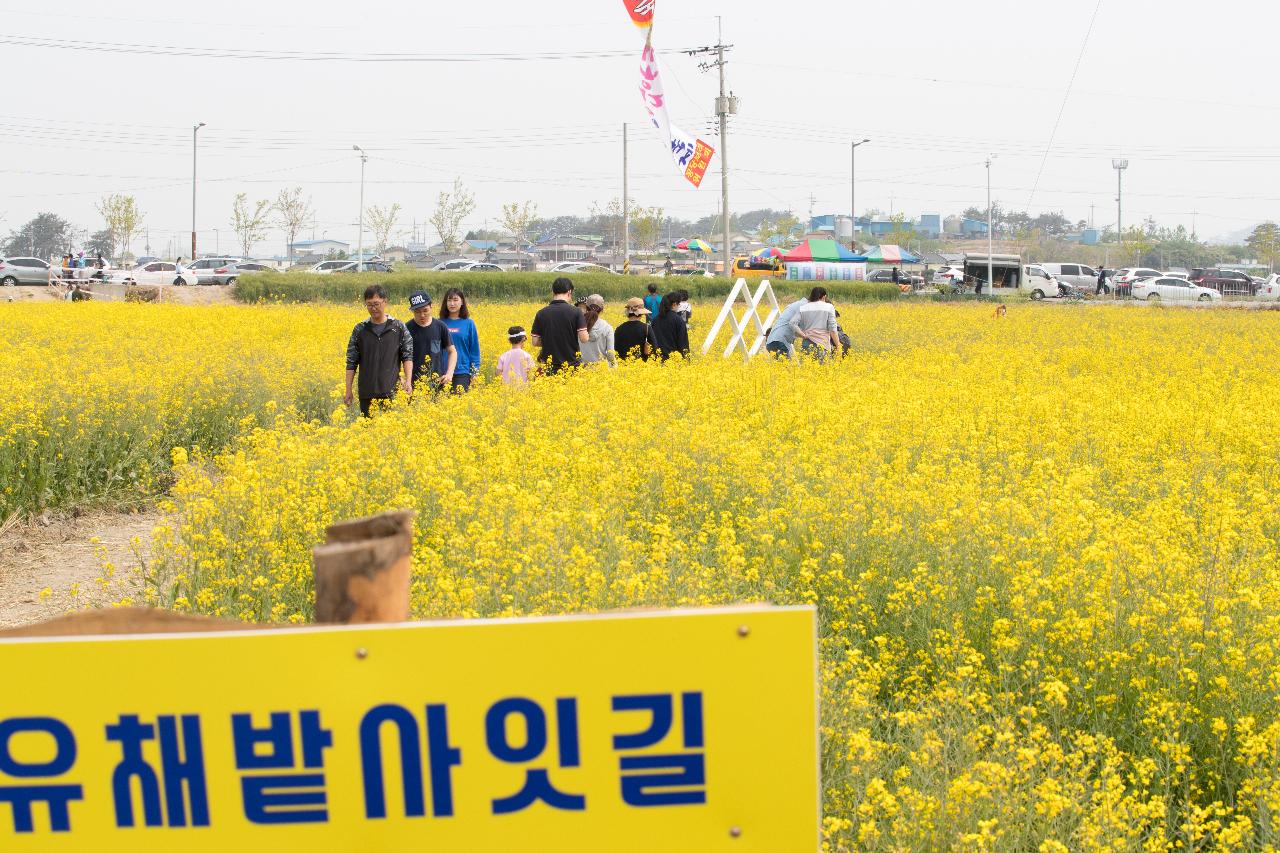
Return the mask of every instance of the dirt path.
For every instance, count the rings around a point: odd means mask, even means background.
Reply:
[[[108,561],[114,565],[116,578],[122,579],[139,564],[139,554],[144,560],[149,556],[151,532],[162,516],[155,510],[134,513],[103,512],[72,518],[43,517],[15,524],[0,533],[0,626],[19,625],[46,618],[85,604],[107,604],[124,594],[121,586],[103,591],[97,579],[103,576],[103,562]],[[48,588],[53,591],[46,601],[41,599],[41,591]],[[73,599],[70,593],[73,585],[79,585],[79,595]]]

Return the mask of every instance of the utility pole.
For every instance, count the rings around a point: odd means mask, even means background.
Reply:
[[[352,149],[360,153],[361,165],[360,196],[360,203],[358,233],[358,242],[355,271],[359,272],[363,271],[362,267],[363,263],[363,210],[365,170],[365,165],[368,159],[367,155],[360,146],[354,144]]]
[[[719,95],[716,101],[716,112],[719,122],[720,144],[720,158],[722,178],[722,192],[721,207],[723,215],[723,244],[722,248],[723,262],[723,274],[728,278],[732,273],[732,255],[729,196],[729,177],[727,152],[728,120],[731,115],[736,115],[738,111],[738,98],[727,91],[725,73],[726,64],[725,53],[734,46],[723,44],[722,21],[718,15],[718,42],[715,46],[689,51],[689,55],[716,54],[716,61],[709,63],[704,63],[699,67],[705,71],[715,68],[719,70]]]
[[[191,241],[191,261],[196,260],[197,248],[196,208],[197,184],[197,140],[198,130],[207,125],[203,121],[193,126],[193,160],[192,183],[192,218]]]
[[[622,218],[622,239],[623,275],[629,274],[630,266],[629,221],[630,213],[629,209],[628,164],[628,125],[624,122],[622,127],[623,135]]]
[[[856,209],[856,148],[869,142],[869,139],[864,139],[859,142],[855,142],[851,143],[851,249],[856,249],[856,222],[857,218]],[[836,237],[838,242],[838,227]]]

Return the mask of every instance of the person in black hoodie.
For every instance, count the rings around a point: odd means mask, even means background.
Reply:
[[[682,295],[676,291],[663,296],[660,306],[658,319],[653,325],[653,331],[660,357],[664,362],[677,353],[688,359],[690,352],[687,323],[684,316],[675,309]]]
[[[363,298],[370,317],[356,325],[349,339],[346,358],[346,377],[344,403],[349,406],[353,400],[353,386],[358,370],[359,376],[358,389],[361,413],[368,418],[373,400],[387,401],[394,398],[399,389],[408,394],[412,392],[413,348],[412,338],[406,326],[386,313],[387,295],[383,286],[375,284],[365,289]]]

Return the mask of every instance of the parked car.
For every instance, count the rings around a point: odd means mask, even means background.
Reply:
[[[1083,290],[1087,289],[1092,290],[1096,289],[1099,270],[1086,265],[1073,263],[1044,262],[1036,265],[1059,281],[1063,282]]]
[[[503,268],[496,264],[488,262],[474,262],[465,267],[459,269],[458,271],[467,272],[484,272],[489,273],[500,272],[504,272]]]
[[[699,268],[677,267],[660,275],[665,276],[676,276],[699,277],[713,277],[713,273]]]
[[[334,269],[334,273],[376,272],[385,273],[393,272],[390,264],[379,260],[371,260],[360,263],[357,271],[357,262],[353,261],[346,262],[345,264]]]
[[[126,284],[179,285],[195,286],[199,282],[198,275],[188,271],[179,274],[175,263],[164,261],[157,261],[141,265],[129,270],[119,270],[111,271],[107,279],[109,283]]]
[[[326,275],[330,274],[342,268],[353,264],[353,261],[345,260],[330,260],[320,262],[311,267],[310,272],[317,274]]]
[[[1280,301],[1280,274],[1271,274],[1258,289],[1255,298],[1260,301]]]
[[[1124,268],[1116,271],[1112,278],[1117,285],[1129,285],[1139,280],[1149,278],[1159,278],[1164,275],[1158,270],[1147,268]]]
[[[217,280],[217,270],[224,270],[244,259],[232,256],[221,256],[200,259],[184,266],[187,271],[193,273],[197,276],[199,284],[220,284],[225,282]]]
[[[924,284],[923,276],[919,274],[899,269],[899,283],[914,286]],[[880,269],[869,274],[867,280],[873,282],[893,282],[893,269]]]
[[[201,284],[229,285],[235,285],[239,276],[245,273],[270,271],[275,268],[266,264],[254,261],[244,261],[231,264],[214,269],[208,277],[201,276]]]
[[[613,271],[599,264],[587,262],[575,261],[571,262],[563,262],[555,265],[548,271],[559,273],[604,273],[615,274]]]
[[[50,263],[35,257],[14,257],[12,258],[0,258],[0,285],[6,286],[19,285],[43,285],[48,284],[50,277]],[[54,277],[58,277],[57,271]]]
[[[1199,286],[1181,278],[1162,276],[1154,278],[1145,278],[1134,280],[1131,285],[1134,298],[1153,302],[1165,300],[1176,301],[1190,301],[1209,302],[1222,299],[1222,295],[1215,290]]]
[[[953,265],[944,265],[934,272],[931,284],[949,284],[962,282],[964,277],[964,272],[962,267]]]
[[[456,271],[464,268],[475,262],[468,259],[457,259],[443,262],[442,262],[431,268],[434,271]]]
[[[1255,295],[1259,287],[1250,276],[1240,271],[1217,268],[1196,268],[1191,271],[1190,282],[1200,286],[1212,289],[1224,295]]]

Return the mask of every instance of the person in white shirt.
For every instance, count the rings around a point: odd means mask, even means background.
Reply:
[[[615,333],[613,327],[601,317],[605,309],[604,297],[598,294],[592,294],[586,298],[580,306],[585,314],[589,337],[588,341],[581,344],[580,350],[582,363],[585,365],[594,363],[607,362],[611,367],[615,365]]]
[[[801,351],[815,357],[820,361],[825,361],[827,357],[839,344],[835,307],[830,303],[826,289],[816,286],[811,293],[808,302],[795,314],[795,324],[796,332],[801,340]]]

